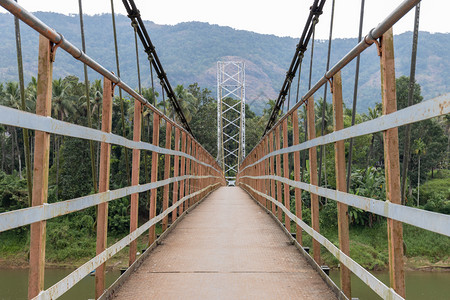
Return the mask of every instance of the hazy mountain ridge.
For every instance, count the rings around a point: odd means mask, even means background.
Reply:
[[[293,38],[259,34],[252,32],[199,22],[190,22],[173,25],[158,25],[146,20],[147,28],[170,81],[173,86],[198,82],[200,86],[210,88],[215,94],[216,86],[216,65],[218,60],[244,60],[246,64],[246,97],[253,109],[260,112],[269,98],[276,98],[283,82],[298,40]],[[419,41],[416,78],[422,89],[422,93],[425,99],[450,91],[450,52],[446,49],[450,42],[450,34],[420,32]],[[87,50],[87,54],[110,70],[116,71],[111,16],[110,14],[84,16]],[[358,93],[358,110],[363,111],[381,99],[379,80],[379,58],[373,46],[365,51],[361,57],[360,82]],[[121,78],[131,86],[137,86],[136,64],[134,36],[130,21],[126,16],[118,15],[116,19],[119,49]],[[14,24],[12,16],[8,14],[0,14],[0,25],[3,33],[0,39],[0,81],[17,80],[17,68],[14,33]],[[35,14],[46,23],[54,28],[75,45],[81,48],[80,28],[78,15],[67,15],[39,12]],[[26,81],[37,74],[37,43],[38,35],[26,25],[21,23],[22,44]],[[395,36],[396,76],[409,75],[411,44],[411,32]],[[73,74],[82,78],[82,64],[77,62],[62,50],[58,50],[54,67],[54,78]],[[325,73],[328,41],[315,41],[312,85]],[[357,44],[357,39],[334,39],[332,43],[331,66],[335,63]],[[344,97],[347,104],[352,101],[355,64],[354,61],[342,70]],[[139,43],[141,74],[144,86],[151,86],[147,59]],[[300,95],[306,92],[308,84],[310,53],[308,49],[303,62]],[[100,77],[91,71],[89,75],[90,80]],[[323,97],[323,91],[319,91],[316,97]],[[295,95],[297,78],[293,86]]]

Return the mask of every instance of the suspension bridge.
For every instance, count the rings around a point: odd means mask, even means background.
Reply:
[[[172,103],[176,116],[168,117],[120,78],[120,72],[112,73],[86,54],[83,40],[83,51],[76,47],[60,33],[12,0],[0,0],[0,4],[19,20],[40,33],[39,46],[36,113],[0,106],[0,124],[35,131],[34,146],[32,174],[32,202],[30,207],[0,214],[0,233],[30,224],[30,241],[28,299],[57,299],[95,269],[95,299],[156,299],[194,298],[245,299],[249,298],[352,299],[350,275],[354,274],[383,299],[405,299],[405,290],[402,225],[405,223],[450,237],[450,216],[402,205],[398,136],[398,127],[445,115],[450,112],[450,100],[445,97],[438,97],[397,111],[392,26],[414,7],[419,11],[420,0],[405,0],[389,15],[363,37],[360,26],[359,43],[333,66],[328,63],[325,75],[289,108],[293,79],[299,75],[304,54],[309,44],[314,43],[314,30],[326,1],[314,0],[306,24],[264,134],[254,149],[245,156],[243,149],[243,117],[237,124],[241,132],[236,133],[237,161],[226,163],[234,169],[238,187],[226,187],[224,150],[219,148],[220,163],[199,144],[190,128],[142,21],[134,1],[123,1],[134,28],[137,48],[139,39],[162,86],[162,92]],[[103,96],[101,130],[60,121],[51,117],[52,85],[52,66],[57,63],[57,51],[65,51],[103,77]],[[97,208],[96,256],[48,289],[44,289],[46,229],[46,220],[90,208]],[[60,135],[101,143],[98,184],[96,193],[65,201],[48,203],[49,152],[51,135]],[[380,60],[383,116],[358,124],[344,128],[341,70],[369,47],[376,47]],[[387,218],[390,283],[386,285],[352,259],[349,253],[348,205]],[[351,151],[346,160],[344,141],[377,132],[383,132],[387,199],[379,200],[348,193],[349,173],[346,169],[351,165]],[[134,98],[133,139],[112,133],[112,99],[117,88]],[[108,203],[124,197],[131,197],[129,234],[108,248]],[[123,147],[132,151],[131,185],[110,190],[111,145]],[[334,120],[334,132],[316,137],[315,125],[314,96],[321,87],[331,90]],[[339,241],[338,247],[320,234],[319,217],[319,196],[337,202]],[[328,144],[334,145],[337,190],[319,186],[320,171],[323,147]],[[129,267],[113,285],[105,287],[105,267],[109,258],[129,246]],[[340,261],[340,288],[326,274],[321,255],[322,246]],[[138,195],[148,191],[150,195],[148,221],[138,227]],[[143,151],[153,153],[149,181],[140,182],[140,156]],[[143,107],[152,114],[152,143],[141,141]],[[311,226],[303,221],[301,201],[302,190],[311,194]],[[143,254],[137,257],[137,237],[148,233],[148,246]],[[312,237],[312,256],[302,242],[305,234]],[[158,238],[154,226],[161,222],[163,232]],[[299,110],[306,106],[306,118],[299,121]],[[162,195],[162,211],[157,215],[158,195]],[[299,141],[300,130],[306,130],[306,141]],[[303,166],[301,157],[308,152],[308,166]],[[158,166],[164,167],[163,178],[158,178]],[[223,136],[218,138],[218,146],[224,148]],[[295,235],[291,233],[291,223],[296,223]],[[288,126],[292,126],[292,136],[288,136]],[[286,114],[280,114],[287,101]],[[309,183],[302,177],[308,172]]]

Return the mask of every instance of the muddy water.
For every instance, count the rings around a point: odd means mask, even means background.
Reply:
[[[13,299],[27,299],[27,293],[28,269],[0,269],[0,300]],[[94,288],[95,276],[87,276],[78,283],[70,290],[58,299],[65,299],[69,300],[76,299],[94,299]],[[74,270],[68,269],[47,269],[45,272],[45,288],[48,288],[72,272]],[[106,273],[106,283],[108,287],[112,283],[120,276],[120,271],[110,271]]]
[[[405,272],[406,292],[406,299],[411,300],[421,300],[425,299],[440,300],[450,300],[450,272],[441,272],[411,271]],[[365,285],[360,279],[353,275],[352,276],[351,282],[352,286],[352,298],[358,298],[362,300],[370,300],[381,299],[378,295]],[[372,272],[379,280],[388,285],[389,283],[389,274],[386,270],[385,272]],[[339,285],[339,271],[331,271],[330,276],[335,283]]]

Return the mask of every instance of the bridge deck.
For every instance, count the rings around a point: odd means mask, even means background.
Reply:
[[[336,299],[335,295],[316,271],[314,271],[272,218],[261,209],[242,189],[235,187],[222,187],[213,193],[203,202],[183,219],[124,284],[114,296],[120,299],[270,299],[285,297],[289,299]]]

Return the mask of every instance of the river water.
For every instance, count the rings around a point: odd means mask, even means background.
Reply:
[[[406,293],[406,299],[411,300],[422,300],[426,299],[433,300],[450,300],[450,272],[438,272],[416,271],[409,271],[405,273]],[[359,278],[352,274],[351,282],[352,288],[352,298],[358,298],[361,300],[377,300],[381,298],[361,281]],[[370,272],[381,281],[389,286],[389,274],[386,270],[382,272]],[[339,279],[340,277],[339,271],[330,271],[330,278],[340,287]]]
[[[0,300],[27,299],[28,273],[28,269],[0,269]],[[59,299],[73,300],[86,299],[94,299],[95,294],[94,292],[95,276],[87,276],[78,283],[71,289],[61,297]],[[72,272],[72,269],[46,269],[45,274],[45,288],[48,288]],[[106,285],[109,286],[119,277],[121,271],[110,271],[106,273]]]
[[[432,272],[412,271],[406,273],[406,299],[411,300],[427,299],[438,300],[450,300],[450,272]],[[28,269],[0,269],[0,300],[27,299],[27,291]],[[94,299],[94,276],[87,276],[60,298],[69,300],[82,299]],[[360,280],[356,276],[352,276],[352,297],[356,297],[362,300],[381,299]],[[45,287],[48,288],[72,272],[74,270],[66,269],[47,269],[45,275]],[[120,276],[120,271],[109,271],[106,275],[106,283],[108,287],[112,283]],[[389,276],[387,272],[373,272],[374,275],[386,284],[389,282]],[[339,271],[330,271],[330,276],[339,286]]]

